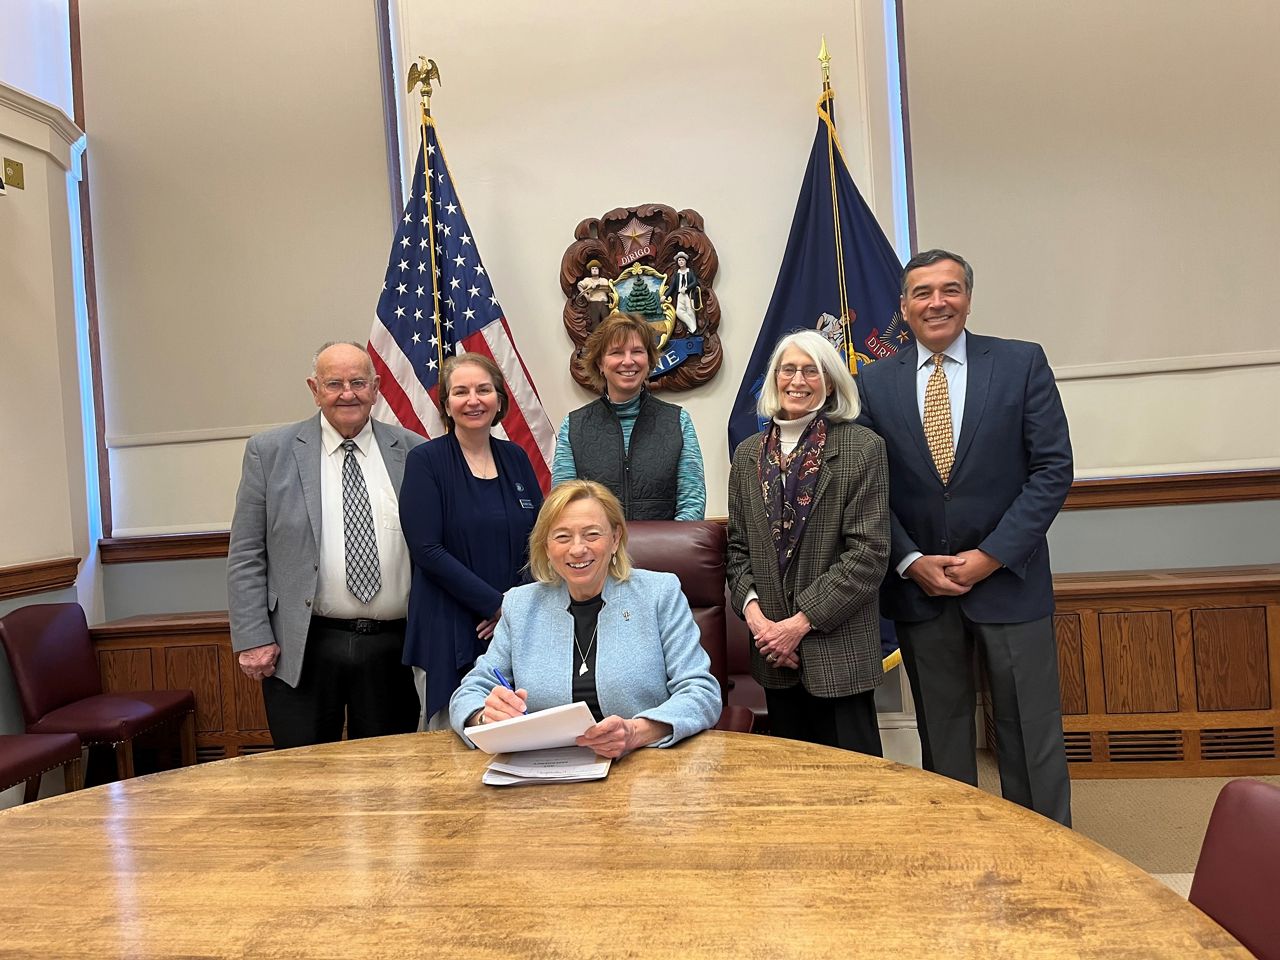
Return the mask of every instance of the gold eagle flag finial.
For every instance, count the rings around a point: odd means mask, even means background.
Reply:
[[[435,60],[420,55],[417,62],[410,65],[407,78],[407,92],[412,93],[417,86],[421,85],[422,110],[425,116],[430,116],[430,99],[433,91],[432,82],[442,85],[439,70]]]

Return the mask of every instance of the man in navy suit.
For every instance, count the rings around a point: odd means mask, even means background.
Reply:
[[[966,333],[973,285],[973,270],[961,256],[933,249],[913,257],[902,271],[901,308],[918,344],[861,370],[862,421],[885,439],[890,469],[891,565],[881,591],[882,613],[895,621],[916,707],[924,768],[976,786],[974,643],[984,652],[996,720],[999,765],[1003,797],[1070,826],[1070,787],[1063,741],[1056,647],[1052,622],[1053,592],[1046,535],[1067,494],[1074,475],[1068,425],[1053,375],[1040,345]]]

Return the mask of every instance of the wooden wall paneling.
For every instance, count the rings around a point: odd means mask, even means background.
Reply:
[[[148,647],[134,647],[98,651],[99,666],[104,692],[142,691],[155,689],[152,650]]]
[[[1088,712],[1087,693],[1084,662],[1082,629],[1079,613],[1061,613],[1054,616],[1054,628],[1057,647],[1062,706],[1063,714],[1084,714]]]
[[[1177,606],[1172,611],[1174,644],[1176,695],[1179,713],[1195,714],[1196,710],[1196,688],[1191,617],[1189,607]],[[1194,723],[1180,725],[1182,745],[1182,759],[1189,763],[1197,763],[1201,758],[1198,726]]]
[[[1106,713],[1124,713],[1174,712],[1178,709],[1172,616],[1168,610],[1148,610],[1099,614],[1099,627],[1102,644]]]
[[[249,678],[236,666],[233,685],[235,704],[236,727],[242,731],[268,731],[267,720],[260,682]]]
[[[113,675],[135,675],[127,682],[135,689],[155,688],[150,679],[160,681],[160,685],[194,689],[198,712],[197,755],[200,760],[212,760],[271,748],[259,686],[242,675],[230,646],[228,619],[225,611],[131,617],[92,627],[90,631],[97,648],[105,679],[109,669]],[[155,665],[148,677],[140,666],[153,656]],[[141,651],[141,660],[130,659]]]
[[[169,645],[163,647],[165,662],[165,686],[170,689],[192,689],[195,693],[197,708],[197,732],[202,733],[224,733],[225,725],[222,708],[222,686],[219,674],[219,649],[215,644],[187,645]]]
[[[1266,607],[1257,606],[1217,609],[1193,609],[1190,613],[1196,688],[1196,708],[1202,711],[1266,710],[1272,706],[1272,698],[1266,670],[1258,670],[1259,665],[1268,663]]]
[[[1074,611],[1078,616],[1081,629],[1082,655],[1085,674],[1085,686],[1087,710],[1088,714],[1100,714],[1106,712],[1102,647],[1098,621],[1098,611],[1086,605],[1075,607]]]

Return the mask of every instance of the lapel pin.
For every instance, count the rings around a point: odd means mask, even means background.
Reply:
[[[624,621],[629,621],[631,617],[630,611],[626,610],[622,614]]]

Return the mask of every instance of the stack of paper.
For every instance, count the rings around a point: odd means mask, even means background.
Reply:
[[[538,783],[567,783],[602,779],[607,776],[611,762],[609,758],[601,757],[588,748],[573,746],[567,747],[499,754],[487,768],[482,779],[485,784],[497,786],[508,786]]]
[[[482,777],[484,784],[503,786],[533,783],[578,782],[605,778],[610,766],[610,760],[596,755],[591,749],[575,746],[576,738],[596,723],[588,707],[583,701],[564,705],[493,723],[467,727],[463,732],[480,750],[497,755]]]
[[[467,727],[464,732],[468,739],[484,752],[494,754],[574,746],[578,736],[594,725],[595,721],[587,705],[580,701],[492,723]]]

